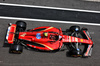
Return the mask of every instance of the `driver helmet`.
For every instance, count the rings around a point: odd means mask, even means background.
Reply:
[[[47,34],[49,33],[45,32],[42,34],[46,37],[49,35]]]

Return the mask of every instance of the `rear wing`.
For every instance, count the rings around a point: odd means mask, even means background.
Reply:
[[[83,54],[84,52],[83,57],[86,57],[91,56],[93,47],[94,45],[93,41],[92,44],[85,45],[85,48],[83,52]],[[83,30],[83,33],[82,34],[84,37],[85,38],[92,41],[92,39],[88,31],[87,30]]]
[[[13,44],[15,35],[16,29],[16,24],[10,24],[12,25],[8,25],[10,26],[8,27],[5,39],[5,43],[12,44]]]

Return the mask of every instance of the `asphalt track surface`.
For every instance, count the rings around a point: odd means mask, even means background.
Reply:
[[[88,2],[84,0],[0,0],[0,3],[8,3],[21,4],[33,5],[44,6],[58,7],[59,7],[63,8],[61,7],[66,8],[70,8],[79,9],[92,10],[98,10],[99,12],[100,8],[100,2]]]
[[[41,52],[35,51],[31,51],[24,49],[23,53],[19,55],[17,54],[9,54],[9,48],[5,48],[1,46],[3,46],[4,38],[7,26],[8,26],[7,23],[14,23],[18,20],[12,20],[0,19],[0,38],[1,36],[0,41],[0,66],[100,66],[100,50],[99,52],[100,46],[100,38],[99,40],[100,34],[100,27],[98,26],[81,25],[78,25],[82,27],[86,27],[88,28],[91,35],[95,44],[93,50],[93,52],[92,57],[86,58],[77,58],[67,57],[66,54],[67,50],[54,53]],[[57,7],[74,8],[83,9],[96,10],[100,10],[100,3],[86,2],[83,1],[85,0],[48,0],[50,1],[44,0],[19,0],[21,1],[17,0],[15,1],[9,0],[5,0],[3,1],[4,0],[0,1],[1,2],[14,3],[23,4],[36,5]],[[2,15],[11,16],[9,15],[15,16],[19,16],[20,13],[22,17],[24,15],[26,16],[23,17],[32,17],[32,19],[34,15],[32,15],[33,11],[32,13],[30,12],[30,13],[26,12],[27,11],[29,11],[30,10],[24,10],[25,11],[24,13],[22,13],[23,10],[21,10],[20,9],[22,8],[17,9],[17,7],[13,10],[7,7],[3,6],[1,7],[0,5],[0,12],[1,10],[0,14]],[[61,30],[66,30],[67,27],[68,29],[71,25],[75,25],[73,24],[69,24],[53,23],[48,23],[40,22],[32,21],[34,22],[28,21],[26,21],[28,25],[27,29],[43,26],[53,26],[58,28],[60,27],[63,29]],[[73,18],[79,18],[78,20],[80,20],[80,17],[81,17],[83,21],[84,18],[84,21],[93,22],[96,20],[96,22],[100,22],[99,17],[100,14],[96,14],[89,15],[85,16],[87,15],[79,16],[81,15],[79,11],[79,14],[77,11],[77,15],[74,11],[74,15],[72,14],[74,16],[70,19],[77,20],[75,19]],[[62,16],[65,17],[65,14],[64,16],[62,15],[66,13],[65,12],[65,11],[60,14]],[[56,15],[58,13],[53,12],[52,13]],[[38,14],[36,12],[37,17],[39,18]],[[26,14],[28,13],[28,15],[27,15],[23,14],[26,13]],[[70,17],[70,15],[66,15],[69,17]],[[62,19],[61,17],[58,18]],[[40,13],[43,14],[43,12]],[[14,14],[15,12],[16,14],[16,15]],[[94,15],[96,16],[94,18]],[[50,14],[46,15],[47,16]],[[94,19],[93,21],[91,20]],[[35,16],[34,18],[36,18]],[[90,21],[88,21],[89,19]],[[8,9],[10,10],[7,10]],[[52,18],[53,20],[53,17]]]
[[[80,27],[84,27],[88,28],[91,35],[95,44],[93,50],[92,57],[86,58],[77,58],[67,57],[66,54],[67,50],[63,51],[61,51],[54,53],[43,52],[35,51],[31,51],[24,49],[23,53],[21,54],[9,54],[9,48],[1,47],[3,46],[4,38],[7,26],[8,26],[7,23],[14,23],[18,20],[8,20],[0,19],[0,38],[1,36],[0,41],[0,66],[100,66],[100,49],[99,51],[100,47],[100,27],[96,26],[83,25],[79,25]],[[68,28],[73,25],[76,25],[74,24],[70,24],[54,23],[48,23],[38,22],[34,22],[26,21],[27,23],[27,29],[34,28],[42,26],[53,26],[58,28],[61,27],[63,31],[67,29],[65,28]]]
[[[73,11],[69,10],[64,10],[50,9],[42,8],[38,8],[24,7],[14,6],[0,5],[0,16],[11,17],[25,18],[38,19],[54,20],[67,21],[83,22],[94,23],[100,23],[100,13],[96,13],[86,12]]]

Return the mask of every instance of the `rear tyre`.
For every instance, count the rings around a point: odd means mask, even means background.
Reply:
[[[17,31],[21,32],[25,31],[27,24],[23,21],[17,21],[16,23],[17,27]]]
[[[23,51],[23,46],[19,44],[13,44],[10,46],[9,53],[17,54],[21,54]]]
[[[79,32],[80,31],[80,27],[78,26],[71,26],[69,30],[72,32]]]
[[[69,52],[68,52],[71,57],[81,57],[82,56],[82,52],[80,48],[79,50],[79,43],[75,42],[77,43],[70,43],[68,47],[69,48]],[[78,26],[72,26],[69,28],[70,34],[69,33],[70,36],[79,37],[80,29],[80,27]]]
[[[79,48],[78,50],[74,49],[70,51],[69,52],[70,56],[73,57],[81,57],[82,56],[82,52]]]

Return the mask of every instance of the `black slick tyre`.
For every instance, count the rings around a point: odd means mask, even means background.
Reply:
[[[72,32],[75,32],[73,31],[78,32],[80,31],[80,27],[78,26],[71,26],[69,30]]]
[[[17,21],[16,23],[17,27],[17,31],[25,31],[27,24],[23,21]]]
[[[78,50],[74,49],[76,50],[73,50],[69,51],[71,57],[81,57],[82,55],[82,53],[80,49]]]
[[[9,53],[17,54],[21,54],[23,51],[23,46],[19,44],[13,44],[10,46]]]

